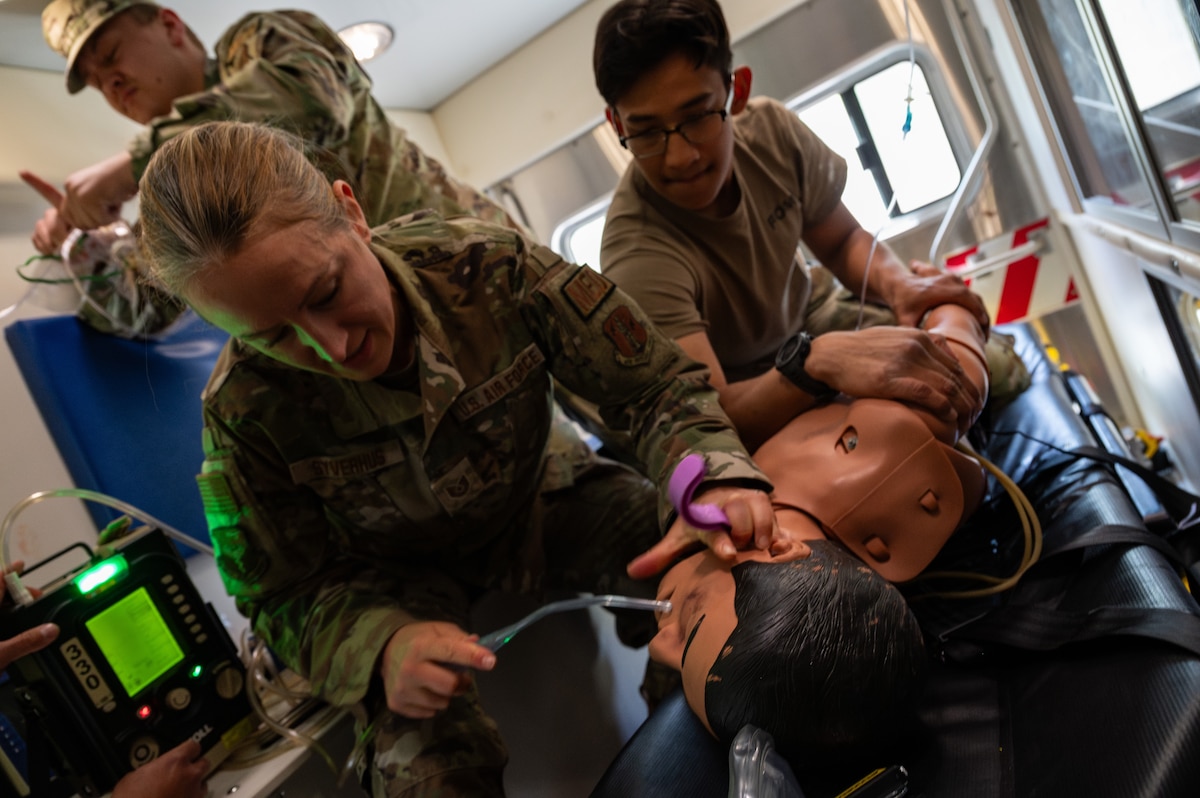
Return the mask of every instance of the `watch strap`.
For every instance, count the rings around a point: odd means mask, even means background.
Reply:
[[[839,392],[826,383],[809,375],[805,369],[805,364],[811,349],[813,337],[805,332],[798,332],[785,341],[778,351],[775,364],[778,371],[792,383],[813,397],[818,404],[826,403],[832,400]]]

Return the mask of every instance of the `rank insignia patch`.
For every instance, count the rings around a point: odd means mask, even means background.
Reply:
[[[589,318],[614,289],[614,284],[589,267],[581,267],[578,271],[562,288],[562,292],[581,317],[585,320]]]

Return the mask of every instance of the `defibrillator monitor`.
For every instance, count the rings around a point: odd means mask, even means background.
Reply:
[[[184,653],[155,604],[146,588],[142,587],[86,621],[85,626],[129,697],[134,697],[184,659]]]
[[[114,548],[46,588],[44,594],[29,606],[16,607],[0,615],[0,639],[49,621],[60,626],[59,636],[51,645],[14,663],[9,669],[24,716],[24,733],[31,751],[41,741],[49,755],[42,768],[67,781],[82,796],[97,796],[111,789],[122,776],[190,738],[198,740],[212,767],[255,727],[244,691],[245,671],[226,630],[192,584],[177,550],[159,530],[127,537]],[[36,796],[38,779],[48,778],[31,763],[27,778]]]

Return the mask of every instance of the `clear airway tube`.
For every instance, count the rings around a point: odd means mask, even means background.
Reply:
[[[865,309],[867,288],[871,265],[883,229],[889,223],[885,221],[881,227],[875,231],[862,277],[862,286],[859,303],[859,311],[855,327],[856,331],[861,329]],[[884,215],[886,219],[890,219],[890,215],[897,202],[898,194],[893,190],[893,197]]]
[[[17,310],[28,298],[32,289],[28,289],[16,303],[0,310],[0,320],[2,320]]]
[[[481,637],[478,644],[495,652],[510,641],[518,632],[549,614],[595,606],[659,611],[666,612],[672,608],[672,602],[615,595],[605,594],[561,600],[544,605],[518,621]]]
[[[65,267],[61,266],[61,258],[56,256],[35,255],[24,262],[17,270],[18,276],[31,284],[20,298],[13,304],[0,310],[0,321],[17,311],[22,305],[34,300],[36,294],[45,294],[49,286],[70,286],[66,289],[71,301],[65,303],[62,296],[50,297],[51,301],[45,301],[45,296],[40,304],[47,310],[65,313],[75,313],[79,306],[79,296],[70,277],[53,278],[46,275],[46,262],[56,264],[65,271]],[[31,277],[25,274],[23,269],[38,261],[43,270],[36,276]]]
[[[160,529],[168,536],[196,550],[212,556],[214,552],[211,546],[205,544],[135,507],[111,496],[93,491],[74,488],[64,488],[34,493],[14,505],[0,525],[0,571],[6,571],[11,561],[9,554],[9,531],[18,515],[26,508],[49,498],[68,497],[88,500],[111,507],[145,523]]]

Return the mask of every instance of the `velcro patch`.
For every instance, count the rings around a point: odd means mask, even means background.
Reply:
[[[612,342],[615,348],[614,355],[618,362],[626,366],[637,366],[648,362],[650,356],[649,335],[645,327],[633,313],[628,305],[621,305],[608,315],[603,325],[603,329],[607,338]]]
[[[514,358],[513,363],[503,371],[462,395],[455,403],[452,412],[460,422],[470,418],[498,401],[518,388],[533,371],[545,362],[545,357],[536,344],[531,344]]]
[[[614,284],[589,267],[579,267],[574,276],[564,284],[561,290],[563,294],[584,321],[592,316],[597,309],[615,288]]]
[[[210,529],[236,526],[242,515],[241,509],[234,497],[226,476],[219,472],[206,472],[196,477],[206,519]]]
[[[445,510],[452,515],[468,504],[485,488],[485,484],[472,465],[467,459],[463,459],[451,470],[433,481],[431,487]]]
[[[404,461],[406,456],[400,443],[393,440],[368,449],[334,457],[314,457],[292,463],[289,467],[294,484],[300,485],[309,483],[319,479],[343,479],[370,473]]]

